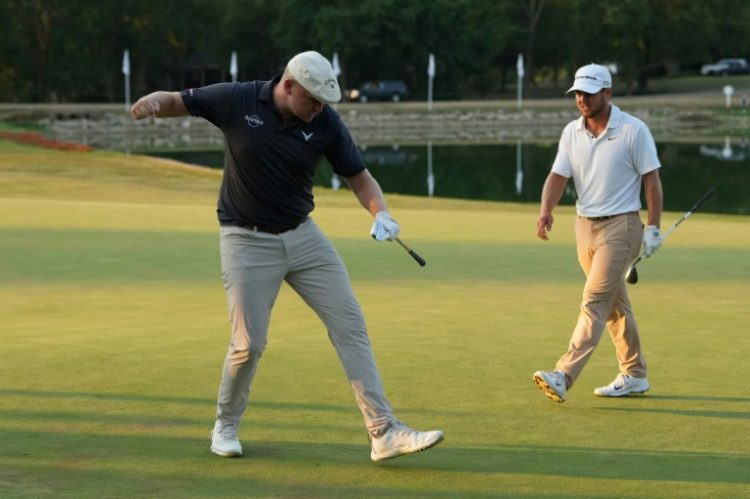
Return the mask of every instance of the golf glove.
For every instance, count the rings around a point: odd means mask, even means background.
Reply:
[[[645,257],[650,257],[654,253],[655,253],[662,243],[662,237],[657,226],[653,225],[647,225],[644,230],[643,237],[643,252]]]
[[[371,232],[371,236],[375,239],[379,241],[387,240],[390,241],[394,240],[399,234],[400,228],[397,222],[393,219],[388,211],[383,210],[378,212],[375,216],[375,220],[372,226]]]

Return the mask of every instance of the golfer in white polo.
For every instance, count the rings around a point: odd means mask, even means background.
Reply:
[[[556,157],[543,188],[540,213],[536,226],[538,236],[545,241],[554,223],[553,210],[560,200],[568,180],[572,177],[577,195],[575,229],[578,259],[586,277],[578,321],[573,332],[568,349],[557,362],[554,371],[536,371],[532,379],[552,401],[562,402],[593,353],[606,326],[614,343],[620,372],[610,384],[593,390],[597,396],[616,397],[645,392],[650,388],[637,325],[626,290],[624,275],[630,264],[638,256],[641,245],[647,258],[662,245],[659,229],[662,207],[662,188],[658,171],[660,164],[652,135],[644,123],[610,103],[612,78],[607,68],[594,63],[578,68],[573,85],[567,93],[574,92],[581,117],[569,123],[562,132]],[[639,215],[641,185],[648,209],[645,231]]]

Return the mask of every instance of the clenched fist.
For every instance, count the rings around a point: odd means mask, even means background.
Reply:
[[[130,111],[131,115],[135,120],[139,120],[157,115],[161,108],[158,98],[151,95],[140,98],[132,107]]]

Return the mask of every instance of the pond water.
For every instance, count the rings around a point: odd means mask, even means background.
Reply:
[[[421,145],[362,147],[361,152],[369,169],[380,184],[384,192],[424,196],[531,203],[539,203],[542,187],[557,150],[556,140],[546,142],[479,145],[475,144],[425,144]],[[700,209],[705,212],[737,214],[750,214],[750,145],[746,142],[732,145],[728,139],[724,144],[703,144],[675,142],[659,142],[657,147],[662,166],[661,175],[665,197],[664,210],[684,212],[706,191],[713,186],[718,193]],[[194,151],[145,152],[143,153],[211,167],[222,168],[223,150]],[[337,188],[344,183],[334,176],[330,165],[323,159],[315,175],[315,184]],[[561,204],[575,204],[575,193],[570,182]]]

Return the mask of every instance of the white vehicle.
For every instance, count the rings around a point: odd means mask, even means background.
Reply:
[[[747,60],[742,58],[728,58],[719,60],[718,63],[703,65],[700,70],[702,75],[719,75],[742,74],[750,74],[750,66],[748,66]]]

